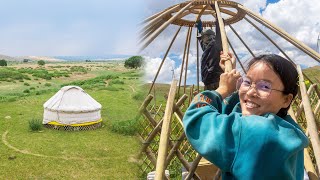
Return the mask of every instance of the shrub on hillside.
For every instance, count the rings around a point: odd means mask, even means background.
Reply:
[[[70,69],[71,72],[81,72],[85,74],[87,73],[87,69],[85,67],[79,66],[72,66]]]
[[[51,83],[45,83],[46,88],[47,87],[50,87],[51,85]]]
[[[7,61],[3,59],[1,59],[0,62],[0,66],[7,66]]]
[[[44,66],[45,65],[45,61],[44,60],[40,60],[37,62],[39,66]]]
[[[144,100],[145,96],[146,98],[146,93],[144,93],[140,91],[136,92],[132,97],[133,99],[138,100]]]
[[[0,81],[7,81],[9,79],[20,80],[27,79],[28,77],[28,76],[21,73],[15,69],[14,68],[10,68],[4,67],[6,68],[1,68],[0,71]]]
[[[26,86],[30,86],[30,84],[26,82],[23,84]]]
[[[39,69],[37,70],[36,70],[32,72],[32,76],[39,78],[45,79],[47,80],[51,80],[52,78],[52,74],[50,74],[47,70],[43,69]]]
[[[24,93],[30,93],[30,91],[31,90],[27,89],[22,92]]]
[[[79,86],[86,89],[98,88],[102,88],[105,87],[106,81],[110,79],[117,79],[118,77],[119,76],[110,75],[106,75],[104,76],[99,76],[91,79],[78,81],[74,81],[66,84],[62,84],[61,87],[69,85],[72,85]]]
[[[114,79],[110,81],[109,84],[109,85],[118,84],[124,84],[124,81],[122,81],[118,79]]]
[[[132,68],[136,69],[142,66],[143,64],[144,58],[141,56],[133,56],[131,57],[125,61],[125,65],[123,65],[127,68]]]

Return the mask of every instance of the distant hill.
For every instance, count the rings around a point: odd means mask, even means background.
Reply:
[[[7,61],[22,61],[22,59],[17,57],[14,57],[3,55],[0,54],[0,59],[3,59]]]
[[[20,58],[22,59],[26,59],[34,61],[45,60],[43,61],[54,62],[60,62],[64,61],[64,60],[52,57],[44,56],[24,56]]]
[[[59,62],[64,61],[64,60],[52,57],[42,56],[25,56],[13,57],[5,55],[1,55],[0,53],[0,59],[3,59],[7,61],[17,61],[21,62],[25,59],[27,59],[29,61],[37,61],[42,60],[50,62]]]
[[[302,71],[312,80],[310,81],[313,81],[315,83],[320,84],[320,66],[315,66],[313,67],[307,68]]]

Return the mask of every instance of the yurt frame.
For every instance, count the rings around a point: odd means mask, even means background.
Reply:
[[[197,41],[197,88],[191,87],[189,93],[189,98],[186,89],[186,84],[188,64],[188,56],[190,48],[191,34],[196,21],[203,15],[211,15],[219,22],[223,49],[223,53],[228,53],[230,47],[245,74],[246,73],[242,63],[239,59],[235,50],[227,37],[224,25],[228,26],[252,56],[255,57],[254,53],[237,32],[232,25],[233,24],[244,19],[265,37],[289,60],[294,63],[294,62],[271,38],[250,19],[254,20],[275,33],[318,62],[320,62],[320,55],[318,53],[272,23],[238,3],[226,0],[190,0],[170,7],[148,18],[143,21],[144,27],[141,33],[141,38],[142,50],[146,48],[157,36],[171,24],[180,26],[174,36],[162,60],[150,87],[149,93],[142,105],[140,109],[142,116],[141,124],[142,128],[139,134],[142,145],[141,155],[142,163],[141,168],[144,174],[156,170],[156,179],[166,179],[164,172],[168,167],[177,164],[184,167],[188,171],[188,175],[186,179],[200,179],[200,177],[196,172],[201,157],[195,152],[187,141],[182,126],[182,121],[183,113],[193,97],[193,91],[199,92],[199,46]],[[292,117],[301,125],[310,139],[310,146],[305,151],[305,167],[309,175],[310,179],[318,179],[319,175],[320,161],[320,145],[319,134],[316,119],[320,119],[320,95],[318,86],[309,79],[306,75],[302,73],[301,68],[297,66],[299,74],[299,82],[300,92],[296,99],[294,100],[289,112]],[[161,105],[156,106],[151,103],[153,96],[151,93],[154,88],[161,69],[167,57],[174,42],[182,27],[187,27],[188,30],[183,53],[182,66],[179,78],[179,82],[173,79],[165,107]],[[213,28],[214,22],[212,21],[203,21],[203,26]],[[184,19],[184,17],[193,13],[197,17],[193,20]],[[312,83],[307,91],[304,79],[305,77]],[[226,67],[226,71],[232,70],[231,62],[227,61]],[[223,20],[221,15],[223,12],[228,17]],[[183,87],[183,96],[179,95],[181,86]],[[214,179],[219,179],[220,175],[219,170]],[[230,11],[226,8],[232,8],[237,10],[237,12]],[[181,85],[181,81],[184,77],[184,84]],[[213,10],[210,5],[215,5]]]

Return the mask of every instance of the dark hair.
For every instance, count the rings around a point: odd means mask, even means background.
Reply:
[[[297,95],[298,89],[298,73],[295,67],[295,65],[286,59],[278,55],[272,54],[264,54],[257,57],[256,57],[251,60],[248,65],[247,72],[250,68],[250,67],[258,62],[263,62],[270,66],[274,71],[280,78],[284,86],[284,89],[283,94],[287,94],[285,95],[292,94],[293,96],[293,100],[296,95]],[[290,104],[287,108],[281,108],[277,114],[277,115],[283,118],[287,115],[288,109],[290,108]]]

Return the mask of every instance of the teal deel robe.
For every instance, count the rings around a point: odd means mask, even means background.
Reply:
[[[303,152],[304,148],[308,146],[308,138],[290,116],[282,118],[272,113],[268,113],[261,116],[256,115],[242,116],[238,94],[234,94],[228,98],[224,102],[220,94],[214,91],[204,91],[196,96],[187,110],[183,118],[184,130],[189,141],[195,150],[202,156],[217,166],[222,170],[222,179],[228,179],[251,180],[296,180],[302,180],[304,173],[304,163]]]

